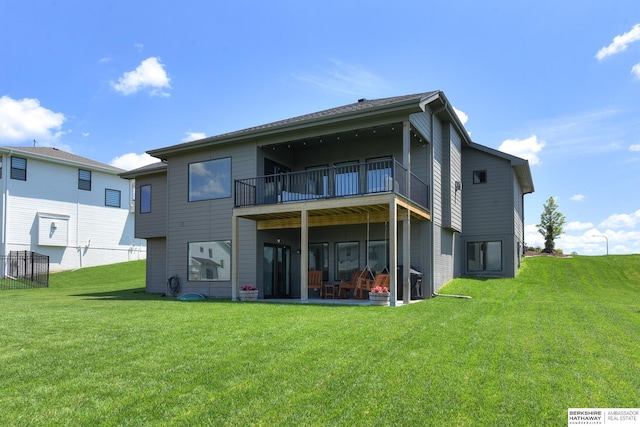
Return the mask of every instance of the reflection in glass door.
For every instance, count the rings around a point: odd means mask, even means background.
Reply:
[[[289,246],[265,244],[263,251],[263,276],[264,298],[288,298],[291,294],[291,276],[290,272],[291,258],[291,249]]]

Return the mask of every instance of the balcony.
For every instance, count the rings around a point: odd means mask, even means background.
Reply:
[[[429,189],[426,183],[407,171],[400,163],[393,159],[389,159],[348,165],[338,166],[237,180],[235,180],[235,207],[246,207],[312,201],[386,193],[394,193],[404,197],[423,208],[428,209]]]

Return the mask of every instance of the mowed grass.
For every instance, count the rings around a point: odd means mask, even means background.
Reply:
[[[440,297],[399,308],[250,303],[223,301],[186,302],[144,293],[144,261],[52,274],[50,288],[0,291],[0,425],[22,426],[55,425],[319,425],[548,426],[566,425],[568,407],[640,407],[640,255],[626,256],[555,258],[526,258],[516,279],[456,279],[439,292],[468,295],[471,299]]]

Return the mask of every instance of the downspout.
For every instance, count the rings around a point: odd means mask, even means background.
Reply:
[[[13,150],[10,150],[6,159],[7,161],[3,163],[2,173],[2,177],[0,177],[4,180],[3,187],[3,196],[2,217],[3,221],[2,242],[2,255],[5,256],[7,255],[7,236],[8,222],[7,218],[8,206],[8,173],[5,172],[10,161],[11,155],[12,157]]]
[[[430,252],[429,267],[430,272],[429,277],[429,293],[433,295],[435,294],[435,282],[434,278],[435,272],[435,249],[434,240],[435,236],[434,231],[434,216],[433,212],[434,208],[434,163],[435,159],[434,122],[435,115],[446,109],[448,103],[444,100],[440,109],[431,111],[431,121],[430,138],[431,142],[429,176],[430,193],[429,196],[429,204],[432,214],[430,225],[431,248]]]

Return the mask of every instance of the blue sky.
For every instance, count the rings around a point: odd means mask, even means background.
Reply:
[[[552,195],[567,219],[565,234],[555,242],[561,250],[588,255],[604,255],[607,235],[610,253],[640,253],[640,4],[637,0],[583,1],[385,1],[244,1],[222,2],[64,1],[3,0],[0,4],[0,145],[52,146],[129,170],[148,162],[144,151],[355,102],[359,98],[375,98],[443,90],[460,114],[475,142],[529,159],[537,192],[525,198],[528,245],[543,246],[542,236],[536,232],[543,204]]]

